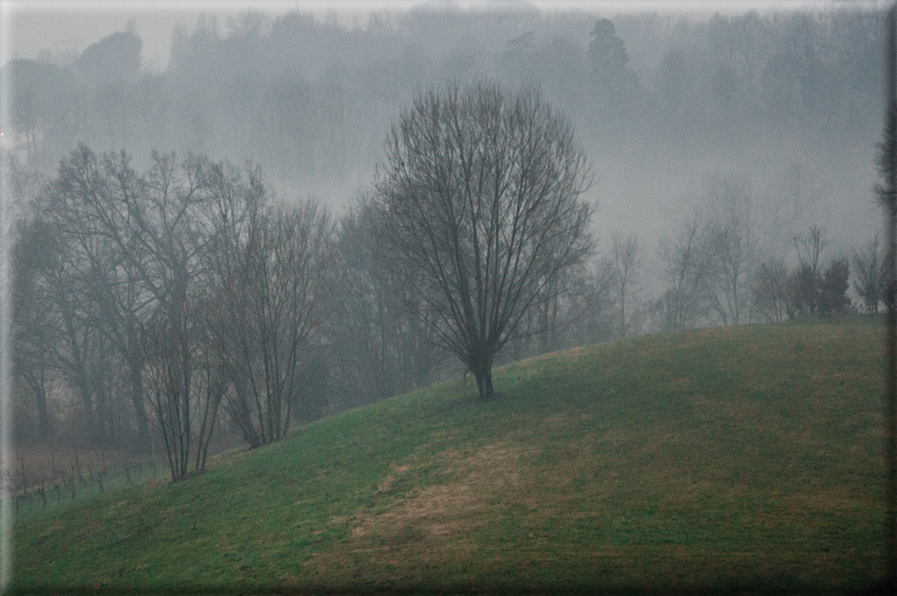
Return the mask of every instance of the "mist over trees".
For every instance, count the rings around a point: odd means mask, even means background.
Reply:
[[[252,11],[221,24],[212,16],[173,31],[171,61],[162,73],[142,68],[139,31],[113,33],[76,56],[45,54],[41,60],[17,59],[6,65],[14,88],[8,129],[20,135],[3,156],[18,217],[13,248],[16,426],[20,438],[168,453],[173,480],[201,470],[215,434],[230,432],[254,447],[282,438],[290,426],[470,372],[482,398],[492,396],[491,367],[545,352],[651,332],[877,311],[885,296],[877,213],[869,180],[880,119],[883,13],[841,10],[704,17],[417,9],[373,14],[364,28],[296,12],[274,19]]]
[[[344,207],[372,175],[381,155],[384,130],[415,93],[427,85],[489,77],[505,85],[538,84],[547,100],[570,119],[586,151],[603,164],[599,188],[607,215],[596,223],[602,236],[610,236],[626,214],[621,204],[634,206],[658,232],[671,228],[655,215],[662,193],[683,194],[718,168],[752,176],[757,197],[773,204],[783,192],[788,168],[799,167],[829,183],[832,164],[848,170],[835,180],[832,195],[812,199],[833,202],[850,182],[854,196],[867,190],[853,171],[873,158],[869,141],[880,119],[882,16],[879,12],[839,10],[711,16],[632,14],[613,16],[570,12],[416,10],[399,13],[374,13],[364,29],[295,12],[273,19],[254,12],[221,23],[211,15],[173,32],[170,61],[163,73],[134,69],[134,50],[140,47],[139,32],[120,32],[95,43],[76,58],[59,54],[53,72],[41,75],[42,96],[53,100],[39,111],[42,154],[36,160],[47,174],[80,141],[99,151],[127,150],[142,168],[149,164],[150,150],[202,153],[237,163],[249,158],[260,165],[280,193],[299,188],[327,203]],[[800,221],[804,227],[816,223],[834,230],[834,221]],[[34,89],[18,80],[28,77],[13,73],[14,88]],[[853,235],[857,235],[857,221],[842,221]],[[107,72],[100,81],[92,72]]]

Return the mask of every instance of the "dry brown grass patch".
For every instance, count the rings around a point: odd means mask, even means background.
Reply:
[[[526,474],[524,458],[536,450],[526,446],[501,442],[483,447],[467,457],[453,449],[442,452],[434,458],[434,463],[445,470],[459,475],[455,482],[414,489],[399,497],[398,505],[386,511],[376,512],[360,509],[349,523],[351,530],[342,545],[332,551],[320,553],[313,562],[316,573],[325,576],[334,565],[393,565],[403,574],[414,574],[418,567],[445,558],[456,560],[469,555],[473,544],[465,535],[493,519],[491,512],[495,498],[500,495],[503,502],[526,499]],[[407,464],[395,467],[379,487],[378,491],[391,486],[397,476],[410,470]],[[346,523],[345,517],[330,521],[338,526]]]
[[[411,467],[407,465],[403,465],[399,466],[393,466],[393,470],[387,476],[377,487],[377,492],[386,492],[390,490],[398,476],[405,474]]]

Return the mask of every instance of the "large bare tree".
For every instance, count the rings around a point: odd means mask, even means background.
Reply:
[[[819,311],[821,304],[821,287],[823,276],[823,265],[821,257],[822,253],[829,243],[825,236],[825,230],[813,224],[806,234],[794,236],[794,242],[800,266],[792,273],[793,295],[793,304],[796,315],[814,314]]]
[[[479,82],[463,87],[454,85],[419,93],[391,129],[386,142],[386,157],[375,188],[384,212],[386,236],[395,253],[396,266],[412,282],[426,308],[439,342],[463,361],[464,366],[475,376],[481,399],[493,398],[492,367],[496,355],[515,333],[528,310],[553,297],[547,291],[563,271],[583,261],[593,246],[587,229],[593,206],[580,199],[591,183],[589,162],[574,140],[573,127],[531,88],[509,94],[493,83]]]
[[[121,290],[128,286],[123,267],[125,260],[114,243],[94,226],[95,222],[86,216],[88,200],[62,191],[58,179],[43,189],[34,223],[43,235],[40,241],[46,258],[40,270],[31,272],[30,281],[46,300],[43,317],[53,344],[45,346],[50,353],[42,354],[45,375],[53,371],[76,398],[81,437],[90,439],[95,445],[116,446],[126,442],[133,447],[149,447],[148,423],[140,389],[132,392],[127,385],[127,361],[117,341],[121,313],[117,310]],[[119,397],[130,397],[139,438],[129,437],[128,403]],[[19,342],[25,348],[33,338]]]

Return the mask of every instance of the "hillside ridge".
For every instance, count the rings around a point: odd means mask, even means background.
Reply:
[[[479,402],[475,384],[456,379],[307,425],[293,437],[256,450],[222,455],[208,473],[179,483],[135,485],[53,514],[36,515],[15,527],[15,592],[70,586],[153,589],[175,585],[214,589],[237,586],[291,590],[311,586],[363,589],[499,586],[510,589],[558,589],[587,586],[615,589],[862,590],[883,573],[881,424],[882,334],[879,326],[848,322],[841,324],[755,325],[665,334],[570,350],[500,367],[495,374],[496,400]]]

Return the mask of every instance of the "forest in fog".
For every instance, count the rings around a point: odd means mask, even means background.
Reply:
[[[141,166],[149,163],[151,150],[201,153],[238,163],[248,158],[259,165],[285,199],[311,195],[332,206],[345,207],[369,181],[381,154],[384,132],[416,90],[448,81],[488,77],[507,85],[534,84],[570,118],[584,147],[593,155],[601,180],[594,191],[603,208],[598,230],[603,236],[619,228],[630,233],[647,222],[660,231],[687,194],[697,201],[704,177],[719,172],[748,178],[758,202],[788,203],[790,217],[856,235],[864,231],[869,222],[839,204],[850,203],[861,209],[868,194],[873,151],[881,121],[883,16],[873,11],[786,12],[702,17],[672,14],[594,15],[574,12],[417,10],[373,14],[365,28],[347,28],[297,12],[273,20],[253,11],[221,23],[211,16],[173,32],[170,62],[162,73],[142,71],[140,32],[123,32],[97,42],[77,56],[47,52],[42,61],[11,63],[18,126],[43,138],[35,161],[45,173],[52,173],[61,157],[81,141],[97,151],[126,150]],[[826,221],[806,221],[809,209]],[[596,27],[600,17],[612,22]]]
[[[47,50],[37,60],[17,59],[2,66],[12,89],[5,162],[16,215],[13,250],[15,410],[16,439],[146,450],[152,441],[188,441],[179,451],[199,467],[205,448],[218,430],[236,433],[253,447],[278,439],[293,422],[304,422],[472,371],[441,337],[425,296],[395,268],[395,254],[382,243],[384,180],[404,162],[389,162],[390,132],[419,97],[451,86],[494,85],[509,97],[536,95],[564,120],[593,175],[578,198],[592,207],[581,257],[551,271],[495,355],[497,364],[564,348],[654,332],[879,310],[883,267],[879,209],[875,200],[876,152],[882,126],[884,11],[838,9],[713,15],[418,9],[373,13],[363,27],[297,12],[274,18],[252,11],[221,21],[210,15],[172,32],[170,63],[159,73],[143,68],[141,33],[134,26],[97,41],[77,55]],[[164,396],[187,392],[183,422]]]

